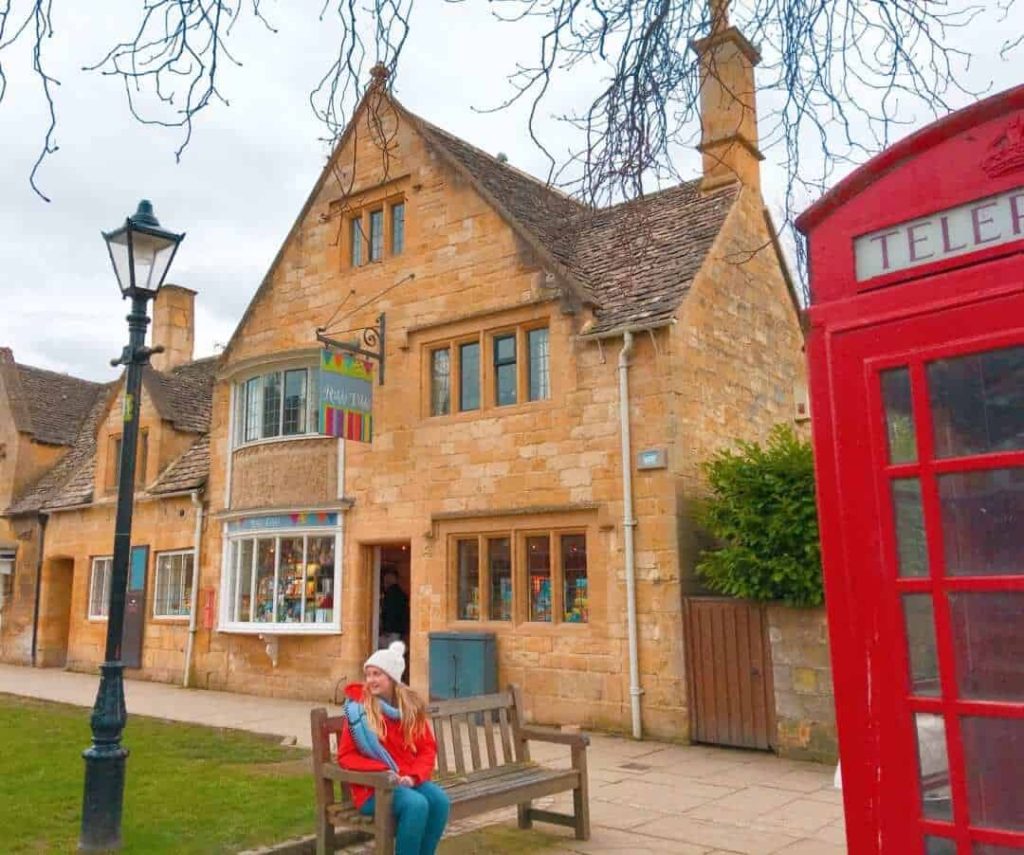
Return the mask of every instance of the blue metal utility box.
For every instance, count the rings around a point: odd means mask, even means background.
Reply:
[[[494,633],[478,632],[434,632],[429,634],[429,654],[430,700],[442,700],[496,693],[498,689],[497,668],[497,645]]]

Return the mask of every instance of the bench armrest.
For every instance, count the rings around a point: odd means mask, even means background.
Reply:
[[[531,725],[525,725],[520,728],[520,735],[527,740],[539,741],[567,745],[575,747],[585,747],[589,745],[590,739],[586,734],[564,732],[554,728]]]
[[[397,779],[389,772],[363,772],[346,769],[333,762],[322,763],[319,773],[320,777],[326,778],[348,784],[352,784],[378,789],[394,789],[397,785]]]

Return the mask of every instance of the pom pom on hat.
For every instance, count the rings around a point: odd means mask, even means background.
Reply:
[[[387,648],[375,651],[364,663],[364,672],[367,667],[375,667],[384,672],[396,682],[401,683],[405,668],[405,659],[406,645],[400,640],[391,643]]]

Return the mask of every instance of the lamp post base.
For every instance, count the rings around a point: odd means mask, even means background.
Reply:
[[[108,851],[121,849],[121,827],[126,761],[129,752],[121,746],[120,741],[126,718],[123,685],[123,665],[119,662],[106,662],[101,667],[101,680],[91,719],[94,743],[83,752],[86,768],[81,831],[78,847],[80,851]]]

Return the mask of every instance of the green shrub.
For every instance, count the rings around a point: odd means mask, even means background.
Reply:
[[[700,507],[699,520],[722,546],[702,554],[696,571],[711,590],[728,595],[762,601],[778,601],[797,606],[820,605],[823,600],[819,539],[815,500],[813,458],[810,444],[798,438],[789,426],[778,425],[764,445],[741,442],[737,451],[722,451],[703,465],[711,486],[711,497]]]

